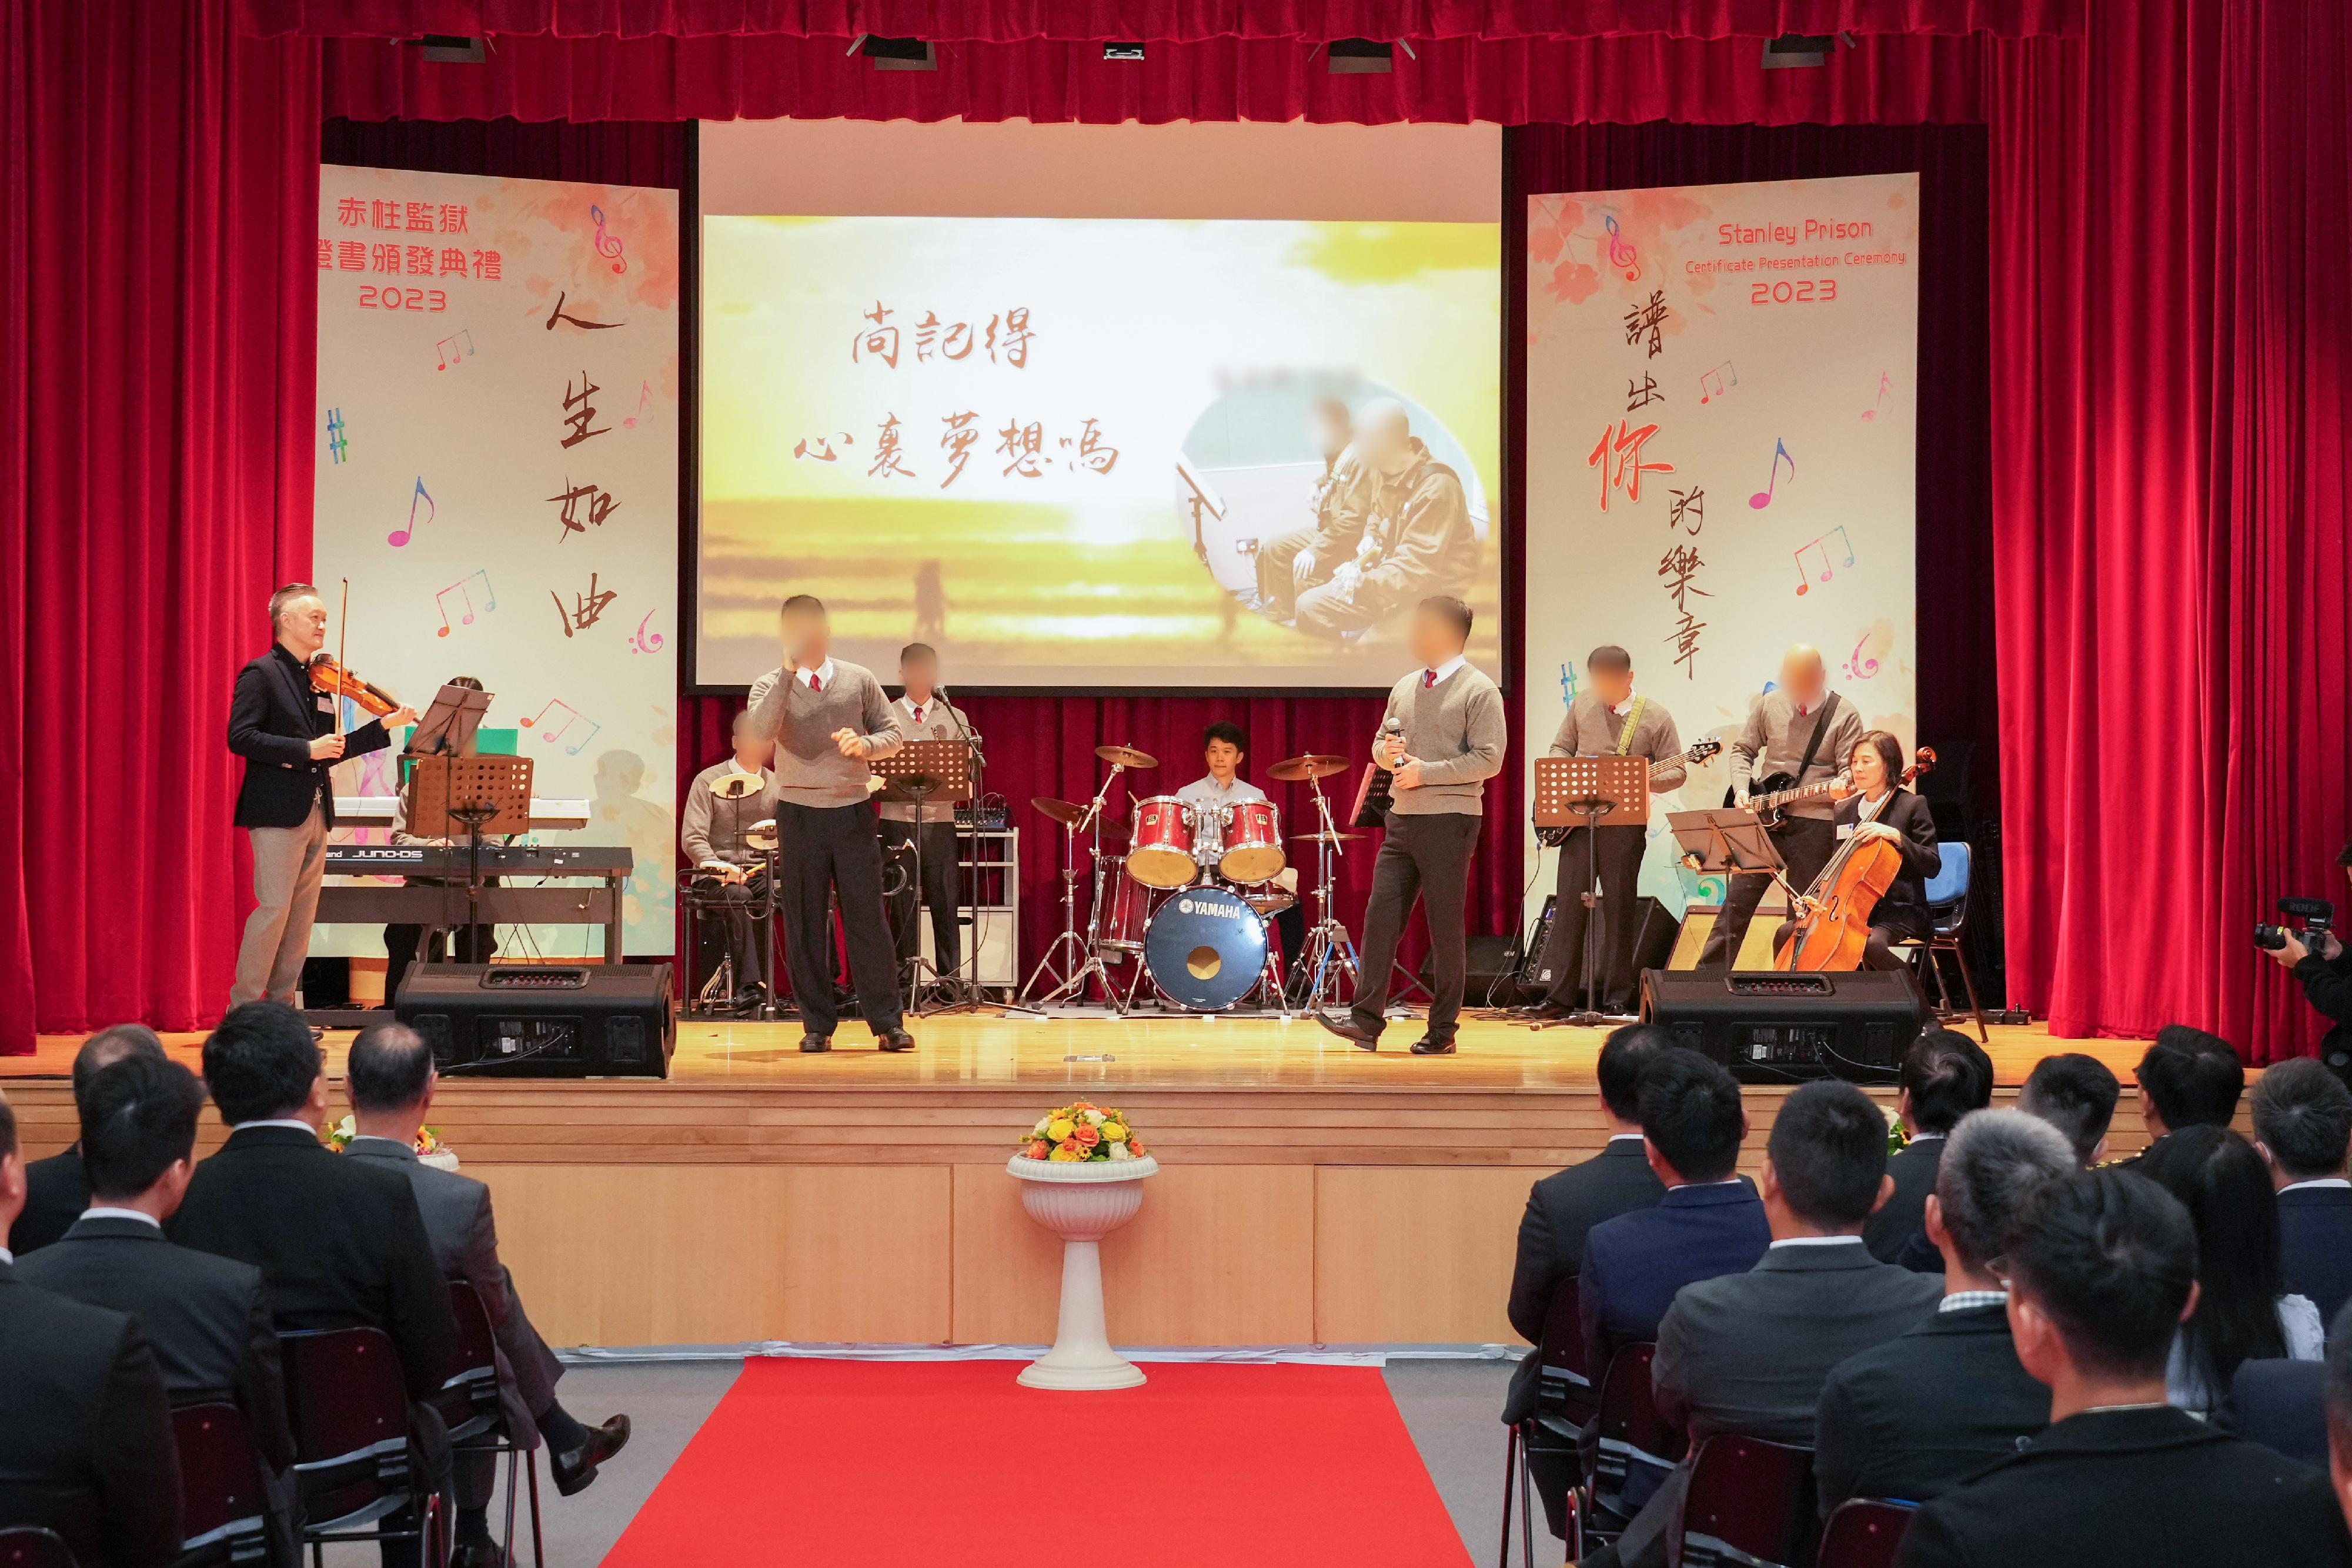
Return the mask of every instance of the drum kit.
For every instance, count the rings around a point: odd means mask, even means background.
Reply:
[[[1106,804],[1122,772],[1155,768],[1157,758],[1126,746],[1100,746],[1095,755],[1110,767],[1096,794],[1085,804],[1038,796],[1032,807],[1064,830],[1062,931],[1033,972],[1023,994],[1035,1009],[1086,998],[1091,981],[1115,1015],[1131,1011],[1148,982],[1164,1005],[1192,1013],[1230,1013],[1253,997],[1288,1016],[1280,956],[1270,929],[1276,918],[1297,903],[1279,808],[1268,800],[1202,806],[1168,794],[1135,799],[1125,843],[1106,844]],[[1339,979],[1356,975],[1354,945],[1330,911],[1337,852],[1359,835],[1337,833],[1319,781],[1349,766],[1341,757],[1308,755],[1277,763],[1268,773],[1277,781],[1307,782],[1314,790],[1320,827],[1295,840],[1318,845],[1317,916],[1302,962],[1314,977],[1306,999],[1311,1007],[1337,998]],[[1078,922],[1080,883],[1091,882],[1087,920]]]
[[[764,937],[774,919],[775,863],[780,843],[775,818],[763,816],[738,834],[758,860],[745,866],[719,860],[698,863],[688,883],[685,901],[689,910],[724,912],[730,907],[729,886],[741,884],[747,896],[736,907],[761,925],[761,974],[737,975],[731,951],[722,957],[698,987],[692,982],[692,956],[699,943],[688,944],[688,1012],[711,1016],[731,1012],[750,988],[756,985],[756,1012],[764,1019],[780,1015],[772,972],[772,946]],[[726,803],[739,825],[744,801],[759,795],[765,787],[761,776],[738,769],[720,776],[711,786],[713,800]]]

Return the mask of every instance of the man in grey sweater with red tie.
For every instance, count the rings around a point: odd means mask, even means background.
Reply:
[[[828,1051],[836,1022],[829,899],[836,894],[861,1013],[883,1051],[912,1050],[914,1039],[904,1028],[894,948],[884,915],[878,822],[870,798],[868,760],[897,752],[903,737],[883,687],[868,670],[829,655],[829,623],[823,603],[811,595],[795,595],[782,605],[782,664],[752,684],[749,710],[754,735],[774,739],[773,774],[779,838],[779,895],[786,926],[788,967],[804,1028],[802,1051]]]
[[[1375,761],[1393,773],[1387,836],[1377,860],[1366,915],[1360,972],[1350,1016],[1344,1022],[1318,1014],[1322,1027],[1368,1051],[1375,1050],[1382,1030],[1396,949],[1416,897],[1422,898],[1430,935],[1434,985],[1425,1035],[1410,1049],[1417,1055],[1454,1054],[1466,964],[1466,901],[1469,873],[1482,821],[1484,781],[1501,771],[1507,732],[1503,701],[1494,682],[1465,661],[1473,612],[1459,599],[1434,597],[1421,601],[1412,618],[1410,646],[1423,665],[1398,681],[1372,750]]]

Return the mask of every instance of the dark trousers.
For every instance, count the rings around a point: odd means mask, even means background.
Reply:
[[[1555,1006],[1583,1007],[1589,913],[1584,901],[1592,890],[1594,857],[1598,853],[1602,914],[1598,945],[1591,956],[1594,997],[1602,1010],[1630,1013],[1637,978],[1633,972],[1639,873],[1647,841],[1646,829],[1630,826],[1579,827],[1570,830],[1559,851],[1554,916],[1541,956],[1541,972],[1549,972],[1549,982],[1542,1000]]]
[[[875,808],[866,803],[821,808],[778,802],[780,904],[785,918],[788,967],[805,1033],[829,1038],[838,1022],[834,988],[829,895],[837,895],[852,976],[864,1019],[877,1037],[902,1027],[902,1005],[896,986],[896,966],[883,904],[881,843]]]
[[[1772,883],[1766,873],[1742,873],[1730,876],[1725,904],[1696,967],[1730,968],[1757,906]],[[1773,841],[1786,864],[1786,879],[1800,891],[1806,889],[1836,851],[1835,825],[1828,819],[1790,817]]]
[[[1391,811],[1375,867],[1360,952],[1361,972],[1351,1015],[1358,1027],[1376,1036],[1381,1030],[1398,945],[1416,898],[1422,900],[1431,941],[1433,986],[1428,1018],[1429,1037],[1441,1042],[1454,1039],[1464,990],[1466,962],[1466,899],[1469,873],[1481,824],[1480,818],[1452,811],[1411,815]]]
[[[914,886],[914,843],[917,823],[884,821],[880,825],[885,851],[903,862],[908,880],[907,888],[888,900],[890,919],[901,967],[918,953],[919,931],[917,920],[919,904],[929,908],[932,931],[935,968],[942,975],[953,975],[960,967],[960,839],[952,821],[920,823],[921,887]]]
[[[716,972],[722,959],[733,959],[735,988],[740,991],[762,979],[760,946],[765,929],[753,916],[754,890],[746,884],[724,884],[709,891],[725,902],[724,909],[705,909],[698,915],[698,971],[704,979]]]

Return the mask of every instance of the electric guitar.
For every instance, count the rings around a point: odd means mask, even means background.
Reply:
[[[1838,792],[1851,792],[1853,786],[1850,770],[1842,770],[1832,777],[1810,785],[1798,785],[1794,776],[1781,772],[1750,783],[1746,805],[1768,829],[1777,831],[1786,827],[1789,819],[1785,808],[1794,802]],[[1932,747],[1921,747],[1916,749],[1914,763],[1895,781],[1898,787],[1908,787],[1919,775],[1932,770],[1937,758]]]
[[[1654,786],[1661,775],[1677,768],[1705,763],[1721,751],[1723,744],[1719,739],[1705,738],[1695,742],[1682,751],[1652,764],[1649,776]],[[1538,842],[1544,845],[1555,847],[1564,841],[1571,825],[1538,828]]]

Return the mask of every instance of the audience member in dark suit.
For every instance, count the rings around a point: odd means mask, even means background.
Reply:
[[[1817,1409],[1815,1474],[1822,1517],[1851,1496],[1886,1498],[1916,1502],[1939,1495],[2048,1425],[2049,1390],[2028,1375],[2015,1354],[1996,1260],[2005,1256],[2029,1204],[2046,1187],[2076,1169],[2071,1146],[2054,1128],[2020,1111],[1986,1111],[1965,1117],[1950,1134],[1925,1213],[1925,1230],[1941,1255],[1946,1294],[1933,1317],[1899,1337],[1838,1365],[1823,1387]]]
[[[631,1428],[625,1414],[591,1429],[562,1408],[553,1386],[564,1369],[525,1316],[510,1274],[500,1262],[489,1188],[476,1179],[421,1164],[414,1145],[431,1105],[436,1075],[429,1045],[413,1030],[396,1023],[364,1030],[353,1041],[346,1064],[346,1087],[352,1104],[355,1132],[346,1157],[394,1170],[412,1186],[441,1273],[470,1284],[484,1304],[496,1340],[500,1392],[511,1438],[531,1448],[544,1436],[558,1488],[568,1497],[593,1482],[599,1465],[625,1446]],[[499,1559],[487,1525],[496,1469],[488,1455],[463,1455],[456,1469],[457,1568],[495,1568]]]
[[[1663,1054],[1643,1070],[1636,1092],[1646,1160],[1666,1191],[1656,1206],[1597,1225],[1587,1237],[1584,1270],[1580,1281],[1580,1309],[1587,1357],[1596,1381],[1604,1375],[1609,1358],[1624,1344],[1654,1341],[1667,1310],[1685,1285],[1751,1269],[1772,1239],[1764,1205],[1735,1167],[1748,1126],[1737,1081],[1723,1067],[1693,1051],[1675,1050]]]
[[[169,1231],[174,1241],[259,1267],[278,1332],[367,1326],[382,1329],[394,1343],[412,1405],[411,1440],[425,1476],[446,1482],[449,1461],[446,1428],[423,1402],[441,1386],[455,1344],[455,1327],[446,1289],[409,1184],[395,1170],[335,1155],[319,1138],[327,1113],[327,1082],[320,1053],[300,1015],[281,1003],[261,1001],[234,1006],[203,1048],[205,1081],[230,1136],[221,1149],[198,1166]],[[386,1560],[414,1558],[412,1543],[386,1546]]]
[[[1626,1213],[1656,1207],[1665,1189],[1645,1156],[1638,1107],[1637,1083],[1644,1067],[1671,1044],[1671,1037],[1654,1026],[1633,1025],[1612,1030],[1601,1051],[1596,1071],[1611,1137],[1600,1155],[1535,1182],[1518,1230],[1517,1259],[1507,1306],[1510,1323],[1530,1343],[1539,1343],[1555,1297],[1563,1282],[1580,1276],[1587,1233],[1596,1225]],[[1507,1423],[1521,1421],[1535,1413],[1540,1356],[1533,1351],[1521,1360],[1512,1380],[1503,1417]],[[1592,1365],[1590,1372],[1596,1380],[1603,1369]]]
[[[91,1196],[79,1142],[59,1154],[27,1164],[28,1196],[24,1211],[6,1233],[8,1248],[19,1260],[61,1239],[89,1204]],[[152,1031],[139,1024],[119,1024],[92,1034],[78,1051],[72,1068],[73,1092],[78,1105],[82,1100],[92,1074],[133,1052],[167,1060],[161,1040]]]
[[[2094,1563],[2263,1564],[2265,1568],[2339,1568],[2352,1561],[2352,1543],[2325,1475],[2166,1406],[2168,1354],[2197,1291],[2198,1246],[2190,1218],[2179,1202],[2151,1181],[2125,1170],[2081,1172],[2046,1189],[2010,1250],[2010,1315],[2020,1362],[2052,1391],[2053,1426],[2008,1457],[1922,1509],[1911,1521],[1896,1557],[1897,1568],[2078,1568]]]
[[[1602,1046],[1595,1071],[1612,1135],[1600,1155],[1535,1182],[1518,1230],[1517,1260],[1507,1303],[1508,1319],[1521,1336],[1538,1345],[1562,1286],[1580,1274],[1586,1235],[1592,1226],[1625,1213],[1655,1206],[1665,1189],[1644,1157],[1635,1089],[1642,1071],[1661,1051],[1671,1049],[1670,1036],[1652,1026],[1633,1025],[1613,1030]],[[1575,1440],[1567,1422],[1556,1419],[1537,1426],[1525,1445],[1536,1490],[1545,1503],[1555,1537],[1565,1534],[1565,1497],[1578,1467]],[[1511,1379],[1502,1419],[1515,1425],[1539,1415],[1540,1348],[1525,1354]],[[1593,1398],[1605,1368],[1588,1366]]]
[[[2352,1308],[2347,1308],[2331,1322],[2326,1368],[2326,1400],[2329,1456],[2327,1468],[2330,1483],[2348,1521],[2352,1521]]]
[[[2186,1025],[2163,1025],[2135,1071],[2138,1104],[2151,1148],[2168,1134],[2190,1125],[2231,1126],[2245,1085],[2243,1064],[2231,1045],[2221,1036]]]
[[[1801,1447],[1813,1441],[1816,1408],[1824,1382],[1840,1363],[1907,1332],[1927,1317],[1942,1296],[1942,1281],[1874,1260],[1860,1239],[1864,1221],[1888,1196],[1885,1116],[1853,1084],[1822,1080],[1800,1086],[1784,1100],[1769,1135],[1761,1192],[1773,1241],[1751,1270],[1691,1284],[1678,1294],[1660,1326],[1653,1374],[1659,1412],[1685,1429],[1694,1454],[1709,1437],[1730,1432]],[[1686,1458],[1645,1505],[1614,1546],[1589,1559],[1649,1568],[1681,1559],[1682,1508],[1691,1464]]]
[[[2274,1359],[2247,1360],[2239,1365],[2228,1397],[2211,1417],[2216,1427],[2316,1468],[2326,1468],[2330,1460],[2326,1402],[2326,1365],[2323,1362]]]
[[[258,1268],[167,1242],[161,1227],[179,1207],[193,1173],[193,1151],[205,1090],[191,1071],[158,1054],[134,1053],[97,1072],[77,1093],[83,1155],[95,1201],[61,1240],[19,1266],[19,1277],[29,1283],[136,1317],[154,1353],[173,1405],[226,1401],[241,1407],[272,1490],[278,1562],[299,1559],[291,1470],[295,1456],[288,1424],[276,1332]]]
[[[136,1320],[127,1314],[79,1301],[22,1281],[10,1253],[0,1248],[0,1527],[32,1524],[57,1531],[81,1568],[165,1568],[178,1560],[183,1543],[178,1458],[163,1378]],[[13,1224],[26,1203],[26,1181],[13,1111],[0,1095],[0,1225]]]
[[[1906,1051],[1900,1071],[1896,1111],[1911,1140],[1889,1160],[1886,1173],[1894,1183],[1893,1196],[1866,1222],[1862,1236],[1872,1255],[1882,1261],[1902,1261],[1906,1247],[1920,1235],[1926,1202],[1933,1191],[1947,1137],[1960,1118],[1989,1104],[1994,1082],[1990,1060],[1978,1044],[1955,1030],[1937,1029],[1924,1032]],[[1941,1271],[1940,1259],[1922,1259],[1923,1270]]]
[[[2088,1169],[2104,1160],[2113,1114],[2120,1098],[2120,1084],[2114,1072],[2094,1056],[2077,1052],[2045,1057],[2032,1070],[2019,1093],[2018,1108],[2055,1126],[2073,1146],[2079,1166]]]
[[[2347,1180],[2347,1146],[2352,1146],[2352,1092],[2316,1059],[2295,1059],[2268,1068],[2252,1093],[2252,1113],[2259,1151],[2276,1186],[2284,1290],[2312,1299],[2325,1322],[2333,1323],[2352,1294],[2352,1180]]]

